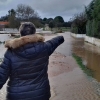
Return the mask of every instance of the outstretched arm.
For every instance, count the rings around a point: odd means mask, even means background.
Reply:
[[[9,57],[8,54],[9,56],[9,51],[7,50],[4,56],[3,62],[0,64],[0,90],[6,82],[9,76],[9,75],[10,71],[9,73],[10,69],[10,59],[7,57]]]
[[[54,38],[45,42],[48,49],[48,51],[49,57],[51,55],[58,46],[64,42],[64,37],[62,36],[58,36]]]

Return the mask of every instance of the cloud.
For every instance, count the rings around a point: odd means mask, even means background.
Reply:
[[[75,14],[83,11],[84,10],[84,6],[89,4],[91,1],[92,0],[42,0],[39,2],[35,0],[33,1],[35,2],[31,2],[30,5],[35,9],[44,14],[44,16],[53,16],[51,17],[59,15],[69,17],[69,16],[73,16]]]
[[[6,10],[4,9],[9,8],[9,3],[13,0],[0,0],[0,10]]]
[[[6,2],[8,0],[0,0],[0,2]]]
[[[2,1],[4,0],[0,0],[0,9],[2,5],[3,6],[6,1],[7,3],[7,0]]]
[[[0,0],[0,5],[4,5],[7,4],[11,1],[13,0]]]
[[[66,19],[68,19],[75,14],[83,11],[84,10],[84,6],[89,4],[92,0],[0,0],[0,10],[2,10],[6,12],[8,10],[13,9],[11,8],[16,9],[17,5],[20,4],[24,4],[29,5],[38,12],[41,17],[43,18],[44,17],[48,17],[46,18],[50,17],[54,17],[58,15],[60,15],[64,17]]]

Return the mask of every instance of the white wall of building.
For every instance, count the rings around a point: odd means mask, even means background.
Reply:
[[[100,47],[100,39],[95,38],[93,37],[85,36],[85,41],[97,46]]]

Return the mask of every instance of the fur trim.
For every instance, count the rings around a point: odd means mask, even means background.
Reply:
[[[29,35],[18,38],[17,38],[10,40],[6,41],[5,44],[6,49],[7,48],[11,48],[15,49],[29,43],[43,42],[45,41],[44,37],[40,35],[35,34],[33,35]]]

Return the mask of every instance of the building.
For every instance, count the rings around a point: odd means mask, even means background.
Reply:
[[[0,31],[3,31],[5,27],[9,25],[9,22],[7,21],[0,21]]]

